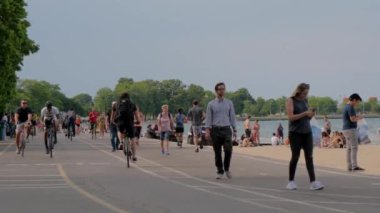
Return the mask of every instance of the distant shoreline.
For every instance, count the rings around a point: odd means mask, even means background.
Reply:
[[[275,115],[277,116],[273,116],[257,117],[252,116],[251,120],[269,121],[289,120],[288,119],[286,115],[280,116]],[[342,117],[342,115],[328,115],[326,116],[330,119],[341,119]],[[366,115],[363,116],[366,118],[380,118],[380,115],[370,114]],[[324,115],[318,115],[317,114],[316,119],[324,119]],[[246,119],[242,117],[238,117],[238,120],[241,121],[242,121]]]

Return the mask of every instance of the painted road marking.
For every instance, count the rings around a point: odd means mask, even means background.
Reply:
[[[75,190],[80,194],[85,197],[102,206],[114,212],[122,213],[126,213],[128,212],[115,206],[110,203],[107,202],[90,193],[76,185],[69,177],[63,168],[63,166],[59,164],[58,163],[57,167],[61,176],[70,187]]]

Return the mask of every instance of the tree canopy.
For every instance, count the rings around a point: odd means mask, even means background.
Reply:
[[[17,78],[16,72],[21,70],[23,60],[25,56],[37,52],[39,48],[35,42],[28,37],[27,29],[31,24],[27,21],[26,3],[22,0],[1,0],[0,3],[0,77],[1,81],[0,88],[0,112],[4,111],[6,103],[9,103],[10,99],[15,93]]]

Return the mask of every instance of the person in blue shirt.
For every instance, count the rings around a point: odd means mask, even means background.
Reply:
[[[357,122],[364,117],[356,114],[355,107],[361,103],[362,99],[357,93],[350,95],[348,103],[345,106],[343,112],[343,133],[346,139],[347,153],[347,157],[346,155],[347,161],[348,171],[364,171],[364,169],[358,166],[357,160],[358,144],[358,139]]]

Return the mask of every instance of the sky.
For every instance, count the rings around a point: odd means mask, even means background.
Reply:
[[[379,84],[380,75],[380,1],[374,0],[228,0],[27,0],[28,19],[32,25],[29,29],[29,36],[41,46],[39,52],[25,58],[23,70],[18,74],[20,78],[44,80],[60,85],[63,92],[70,97],[80,93],[95,95],[97,90],[102,87],[114,88],[119,77],[130,77],[137,81],[148,79],[160,80],[167,79],[179,79],[188,84],[194,83],[211,90],[218,81],[226,82],[228,91],[244,87],[248,89],[254,97],[273,98],[290,95],[298,83],[306,82],[311,84],[311,95],[328,96],[339,99],[356,91],[364,97],[380,96]]]

